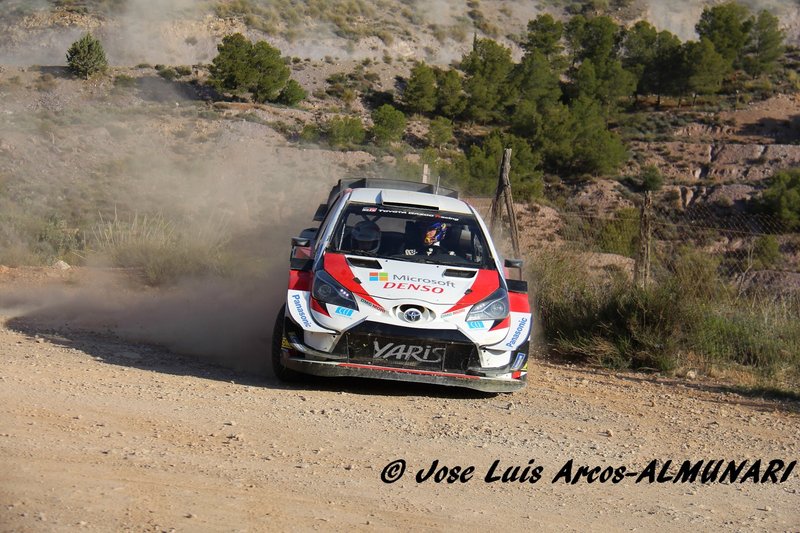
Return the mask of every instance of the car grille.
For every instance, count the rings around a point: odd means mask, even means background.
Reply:
[[[347,353],[349,362],[353,363],[434,371],[465,372],[469,366],[478,364],[477,347],[463,334],[455,330],[428,330],[365,322],[345,333],[334,351],[340,353]]]

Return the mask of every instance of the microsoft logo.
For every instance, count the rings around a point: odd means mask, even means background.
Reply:
[[[370,272],[369,275],[369,281],[381,281],[383,282],[388,281],[388,272]]]

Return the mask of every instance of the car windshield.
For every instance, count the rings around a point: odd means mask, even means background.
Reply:
[[[342,253],[406,261],[488,269],[494,269],[494,263],[481,228],[473,215],[418,208],[386,206],[360,203],[352,203],[346,208],[335,229],[328,246],[328,250]]]

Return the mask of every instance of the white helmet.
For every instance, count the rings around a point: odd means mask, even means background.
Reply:
[[[374,253],[377,252],[380,245],[381,235],[380,229],[374,222],[366,221],[361,221],[354,226],[351,235],[351,242],[353,251],[365,251]]]

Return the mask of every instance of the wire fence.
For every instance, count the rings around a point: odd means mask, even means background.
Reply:
[[[529,266],[529,276],[546,335],[556,348],[620,366],[695,367],[709,372],[721,366],[747,365],[793,389],[800,389],[800,235],[776,218],[700,205],[680,210],[641,204],[646,206],[624,207],[608,212],[561,208],[538,204],[518,204],[517,213],[521,247]],[[482,214],[487,212],[492,199],[468,199]],[[506,257],[510,249],[502,231],[494,231]]]

